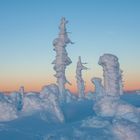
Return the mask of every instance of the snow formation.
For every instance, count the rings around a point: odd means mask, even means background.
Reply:
[[[122,79],[121,79],[122,77],[120,72],[121,70],[120,71],[120,66],[118,60],[118,59],[115,55],[109,54],[105,54],[99,58],[99,60],[98,64],[102,66],[103,68],[104,85],[105,91],[108,94],[106,95],[116,96],[120,96],[118,95],[122,94],[122,82],[121,84]]]
[[[81,59],[80,55],[77,63],[76,72],[77,86],[78,93],[79,97],[79,99],[84,99],[85,97],[85,83],[82,77],[82,70],[86,70],[89,69],[82,64],[87,64],[86,63],[82,63],[81,60]]]
[[[61,101],[66,100],[64,99],[65,95],[64,95],[65,93],[65,85],[66,83],[70,84],[66,78],[65,74],[66,68],[66,66],[70,65],[72,62],[70,58],[68,56],[66,49],[67,44],[72,43],[70,39],[69,39],[67,34],[66,25],[68,22],[64,17],[63,19],[62,17],[61,22],[59,27],[60,31],[58,38],[56,38],[53,42],[54,50],[56,53],[56,59],[51,63],[54,64],[54,69],[56,72],[55,76],[57,79]]]
[[[0,122],[6,121],[10,121],[16,119],[18,117],[17,113],[17,109],[15,105],[11,99],[7,96],[3,94],[0,94]]]

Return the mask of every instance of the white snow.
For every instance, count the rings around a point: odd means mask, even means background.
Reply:
[[[100,56],[98,64],[102,66],[103,68],[104,75],[103,73],[104,81],[104,85],[105,91],[108,95],[115,96],[120,96],[118,95],[122,94],[122,76],[119,63],[118,60],[118,59],[115,55],[109,54],[105,54],[102,56]]]
[[[129,121],[121,120],[114,120],[113,124],[113,128],[112,129],[113,133],[117,139],[118,140],[140,140],[140,129],[136,124],[128,122]]]
[[[72,62],[68,56],[66,49],[67,44],[72,43],[68,37],[66,28],[66,24],[69,22],[64,18],[63,19],[62,17],[61,22],[59,27],[60,31],[58,38],[57,38],[53,41],[54,51],[56,51],[56,59],[51,63],[54,64],[54,69],[56,72],[56,74],[54,75],[57,79],[58,86],[60,94],[59,96],[60,96],[62,102],[66,100],[64,99],[65,95],[65,84],[68,83],[70,84],[66,78],[65,74],[66,66],[70,65]]]
[[[5,96],[6,95],[0,94],[0,122],[6,121],[10,121],[15,119],[19,116],[17,116],[17,111],[15,105],[8,101],[10,100],[6,100],[9,98]]]
[[[91,117],[93,118],[89,117],[88,119],[82,121],[81,127],[85,127],[96,128],[102,128],[106,127],[110,125],[109,121],[105,120],[100,117]]]
[[[57,121],[64,122],[65,118],[64,120],[64,116],[63,113],[60,107],[59,100],[59,90],[57,85],[53,84],[50,85],[46,86],[45,85],[42,89],[42,90],[40,94],[41,101],[43,102],[43,108],[44,108],[50,112],[53,114],[51,115],[57,116],[55,117],[59,120]]]

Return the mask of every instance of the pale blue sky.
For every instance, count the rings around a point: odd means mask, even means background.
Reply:
[[[69,20],[68,29],[71,33],[69,36],[74,43],[76,44],[67,46],[69,56],[73,62],[68,68],[67,71],[68,77],[70,81],[74,81],[75,75],[75,67],[78,56],[81,55],[83,61],[90,63],[86,66],[90,67],[90,71],[86,72],[84,76],[89,85],[91,76],[102,76],[102,71],[101,67],[97,65],[99,56],[105,53],[112,53],[118,56],[120,60],[121,66],[124,71],[124,79],[126,84],[126,88],[140,88],[140,12],[140,0],[66,0],[0,0],[0,71],[0,90],[16,90],[21,85],[29,86],[26,90],[35,90],[41,87],[41,85],[49,82],[56,81],[53,77],[54,72],[51,63],[56,55],[53,51],[52,41],[57,37],[58,31],[58,27],[61,17],[64,16]]]

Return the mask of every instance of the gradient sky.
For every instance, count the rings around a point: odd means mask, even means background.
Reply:
[[[67,87],[74,91],[76,91],[75,74],[76,63],[79,55],[82,57],[83,62],[88,62],[87,66],[91,69],[82,73],[86,81],[86,90],[93,90],[94,86],[91,84],[90,79],[95,76],[102,77],[102,68],[98,64],[99,57],[104,53],[112,53],[118,56],[121,67],[124,71],[124,85],[126,90],[140,89],[140,0],[0,0],[0,91],[6,91],[17,90],[22,84],[27,91],[32,90],[40,90],[42,86],[57,81],[53,76],[54,72],[51,62],[55,59],[55,53],[53,49],[52,41],[58,36],[58,26],[62,16],[66,17],[69,21],[67,28],[70,33],[69,36],[75,44],[67,47],[68,54],[73,62],[67,69],[67,77],[73,85]]]

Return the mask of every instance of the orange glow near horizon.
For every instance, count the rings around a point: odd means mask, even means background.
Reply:
[[[13,91],[18,91],[20,86],[23,86],[25,87],[25,91],[41,91],[41,89],[44,85],[48,85],[52,83],[56,83],[55,82],[54,80],[49,80],[49,82],[46,82],[46,80],[37,81],[29,80],[31,81],[26,82],[28,81],[24,81],[22,85],[19,83],[21,82],[16,81],[18,82],[14,82],[10,83],[10,81],[8,82],[6,81],[0,84],[0,91],[10,92]],[[130,80],[131,81],[126,81],[124,85],[124,90],[129,90],[127,91],[135,90],[139,90],[140,88],[140,84],[138,82],[134,82]],[[76,81],[74,81],[73,80],[72,85],[66,85],[67,90],[68,89],[73,93],[77,93]],[[85,90],[86,92],[90,91],[94,91],[94,86],[89,80],[87,83],[86,81],[86,85]]]
[[[52,83],[56,83],[56,79],[51,72],[47,74],[50,76],[44,76],[44,74],[40,75],[34,74],[33,75],[29,74],[30,75],[25,75],[25,74],[21,76],[17,75],[18,76],[13,75],[9,75],[6,77],[0,77],[0,91],[10,91],[8,92],[14,91],[18,91],[21,85],[25,87],[25,91],[41,91],[41,89],[44,85],[48,85]],[[123,78],[125,82],[124,83],[124,90],[139,90],[140,88],[140,83],[139,79],[140,79],[138,72],[136,73],[132,72],[130,73],[126,71],[126,73],[124,73],[124,78]],[[85,85],[85,90],[86,92],[90,91],[94,91],[94,85],[90,82],[91,77],[95,77],[96,74],[98,77],[102,77],[102,71],[97,71],[99,70],[95,71],[94,70],[94,74],[92,71],[88,71],[83,73],[83,80],[84,78],[86,82]],[[77,93],[77,88],[75,76],[73,76],[74,70],[70,71],[71,72],[67,74],[67,79],[70,79],[70,81],[72,84],[73,85],[68,85],[67,83],[66,88],[69,89],[71,92],[76,93]]]
[[[125,83],[124,90],[128,91],[139,90],[140,90],[140,84],[137,82],[130,82],[126,84]]]

